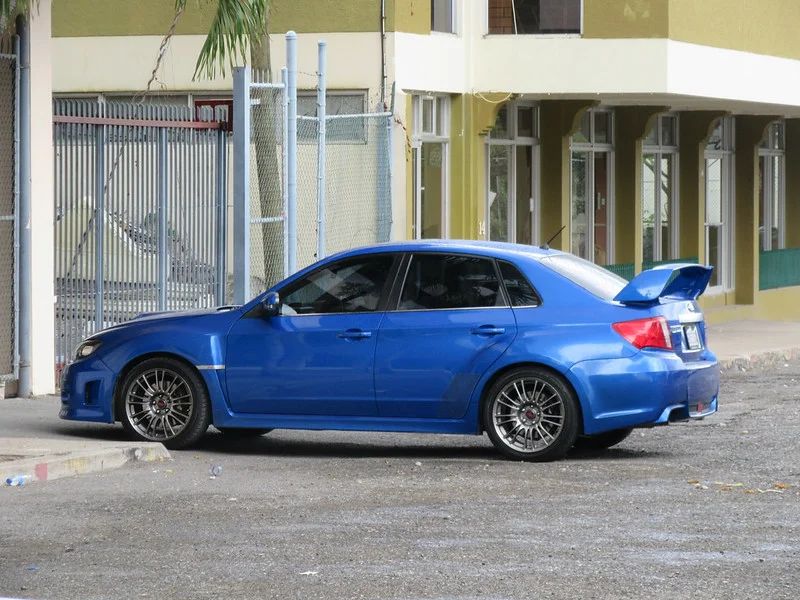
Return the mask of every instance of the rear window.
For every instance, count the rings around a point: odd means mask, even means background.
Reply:
[[[628,284],[627,280],[595,264],[570,254],[560,254],[545,257],[540,260],[541,264],[558,273],[601,299],[610,301]]]

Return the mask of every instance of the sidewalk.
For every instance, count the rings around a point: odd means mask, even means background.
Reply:
[[[0,488],[7,478],[16,475],[32,475],[35,482],[117,468],[134,461],[152,461],[170,459],[169,452],[160,444],[128,442],[120,426],[101,425],[60,420],[57,415],[60,402],[55,396],[30,399],[0,399]],[[800,358],[800,322],[736,321],[707,327],[708,344],[718,357],[723,372],[733,369],[747,370],[782,363]]]

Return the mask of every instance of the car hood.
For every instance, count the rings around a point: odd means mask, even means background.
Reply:
[[[99,335],[103,333],[120,330],[146,323],[160,322],[160,323],[199,317],[227,312],[240,308],[237,304],[217,307],[180,311],[164,311],[145,313],[140,314],[132,320],[109,327],[94,335]]]

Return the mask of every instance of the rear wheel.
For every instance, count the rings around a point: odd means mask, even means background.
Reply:
[[[120,389],[118,414],[125,429],[136,437],[144,441],[160,442],[170,449],[181,449],[196,443],[208,428],[210,421],[209,396],[196,371],[178,360],[167,358],[152,358],[139,363],[128,373]]]
[[[619,429],[588,436],[579,436],[576,440],[574,446],[577,450],[601,450],[609,448],[618,444],[627,438],[632,433],[632,429],[626,428],[624,429]]]
[[[508,372],[495,382],[488,391],[483,410],[483,426],[496,448],[507,457],[518,460],[541,462],[559,459],[572,447],[578,432],[579,411],[577,399],[573,391],[559,375],[540,367],[522,367]]]

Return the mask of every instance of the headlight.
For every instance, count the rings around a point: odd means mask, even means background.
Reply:
[[[75,360],[79,360],[87,357],[93,353],[101,344],[101,340],[94,339],[90,340],[87,340],[80,344],[76,351]]]

